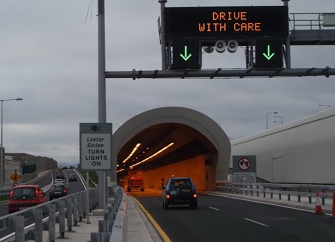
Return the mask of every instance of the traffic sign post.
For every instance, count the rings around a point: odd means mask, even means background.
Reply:
[[[256,156],[254,155],[246,155],[242,156],[233,156],[233,182],[243,182],[252,183],[256,182]]]
[[[10,178],[13,182],[14,184],[18,182],[20,179],[21,178],[19,174],[15,171],[11,176]]]
[[[80,123],[80,166],[82,170],[91,171],[106,171],[112,169],[112,123]]]
[[[264,39],[260,40],[256,40],[256,60],[255,67],[258,68],[282,68],[283,66],[283,44],[282,40],[276,39],[277,40],[269,39]]]
[[[202,58],[201,57],[201,47],[199,42],[197,41],[174,41],[173,44],[173,62],[171,68],[172,69],[201,69]]]

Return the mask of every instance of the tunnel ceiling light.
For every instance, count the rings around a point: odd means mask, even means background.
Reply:
[[[174,142],[171,142],[171,143],[161,149],[152,155],[141,161],[135,164],[130,166],[131,169],[133,169],[133,167],[145,162],[161,153],[162,152],[174,145]]]
[[[136,152],[136,150],[140,147],[141,143],[137,143],[136,145],[126,159],[122,161],[124,162],[121,163],[125,163],[128,159],[130,159],[132,155]]]
[[[124,171],[123,167],[122,169],[117,170],[117,172],[119,172]]]

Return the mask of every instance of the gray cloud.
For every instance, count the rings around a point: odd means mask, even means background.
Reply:
[[[89,1],[73,0],[43,1],[21,0],[2,0],[0,6],[0,95],[0,99],[21,97],[25,100],[19,102],[13,101],[4,103],[4,145],[9,152],[22,152],[51,157],[61,162],[68,162],[78,158],[79,123],[98,121],[98,103],[97,70],[98,62],[96,0],[90,8]],[[335,105],[333,92],[335,83],[333,77],[303,77],[301,78],[284,78],[204,79],[106,79],[107,122],[113,122],[114,130],[133,116],[150,109],[166,106],[179,106],[191,108],[204,113],[220,124],[230,138],[237,139],[266,129],[265,116],[266,112],[278,111],[286,123],[326,109],[318,104]],[[152,70],[161,68],[161,57],[157,23],[161,8],[157,1],[106,1],[106,70]],[[334,46],[292,46],[292,67],[333,67]],[[245,68],[244,50],[241,46],[235,54],[203,53],[203,68]],[[309,13],[334,12],[335,3],[328,0],[320,0],[317,5],[311,0],[293,0],[289,2],[291,12]],[[183,1],[169,0],[166,6],[221,6],[223,1]],[[241,0],[224,2],[225,6],[254,5],[283,5],[281,0],[256,0],[252,2]],[[274,127],[273,118],[269,116],[269,127]]]

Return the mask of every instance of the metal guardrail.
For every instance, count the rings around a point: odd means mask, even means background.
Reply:
[[[107,206],[104,212],[104,220],[99,220],[99,232],[95,233],[91,233],[91,238],[90,242],[121,242],[125,240],[123,238],[124,234],[126,214],[127,200],[126,202],[125,194],[123,188],[114,185],[111,189],[114,198],[110,200],[111,203]]]
[[[290,23],[293,30],[299,29],[314,30],[318,30],[322,29],[323,25],[323,14],[321,13],[291,13],[290,16]]]
[[[8,197],[10,193],[10,191],[13,189],[0,189],[0,197]]]
[[[2,217],[0,217],[0,231],[8,231],[8,235],[0,239],[0,242],[23,241],[30,239],[37,241],[42,241],[43,230],[49,230],[49,241],[55,241],[55,223],[59,223],[59,228],[60,238],[65,238],[65,225],[67,225],[67,232],[71,232],[73,225],[77,226],[77,222],[81,222],[87,215],[87,204],[90,211],[98,204],[97,196],[98,189],[89,189],[89,201],[87,201],[87,191],[83,191],[50,201],[40,205],[22,210]],[[29,225],[25,227],[25,223],[29,223]]]
[[[31,240],[39,241],[43,241],[43,231],[48,231],[49,241],[55,241],[56,237],[56,222],[59,227],[58,231],[60,239],[65,239],[65,232],[73,232],[72,227],[77,225],[78,222],[82,222],[82,218],[87,218],[89,222],[89,214],[98,204],[98,188],[89,190],[89,201],[87,201],[87,190],[72,194],[62,198],[52,200],[43,204],[7,215],[0,218],[0,232],[5,230],[9,234],[0,239],[0,242],[7,242]],[[110,203],[105,210],[104,215],[104,219],[99,221],[99,233],[91,233],[91,242],[96,242],[123,241],[123,237],[125,226],[126,200],[123,188],[116,186],[112,186],[110,194]],[[30,225],[25,226],[25,223]]]
[[[326,205],[326,202],[331,205],[332,203],[333,194],[335,193],[335,185],[322,185],[300,184],[286,184],[264,183],[240,183],[220,182],[216,182],[216,191],[220,191],[230,193],[243,194],[253,196],[260,196],[273,198],[274,195],[277,195],[280,201],[285,195],[288,201],[291,201],[291,197],[293,196],[297,198],[297,202],[302,202],[302,198],[307,198],[309,203],[312,203],[317,196],[316,194],[318,193],[321,199],[322,205]]]

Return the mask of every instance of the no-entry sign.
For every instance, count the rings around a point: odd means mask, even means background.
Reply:
[[[239,155],[231,157],[233,158],[233,172],[256,172],[256,156],[254,155],[246,155],[238,156]]]
[[[98,171],[107,170],[111,170],[112,166],[112,123],[80,123],[80,156],[81,158],[80,163],[81,169],[86,170],[93,170]]]
[[[233,156],[233,182],[241,182],[252,183],[256,182],[256,156],[254,155],[244,155],[240,156]]]

